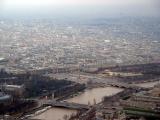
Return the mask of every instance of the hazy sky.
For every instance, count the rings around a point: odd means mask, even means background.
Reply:
[[[154,16],[159,15],[160,4],[160,0],[0,0],[0,13],[6,14],[11,13],[23,13],[23,12],[28,14],[37,13],[49,14],[51,13],[57,15],[66,15],[71,16],[75,15],[96,16],[101,16],[112,15],[114,16],[123,14],[132,16],[137,15],[149,15]]]
[[[144,5],[155,3],[152,1],[156,1],[154,0],[3,0],[4,4],[4,5],[12,7],[19,6],[28,6],[35,5],[33,6],[46,5],[81,5],[79,4],[84,5],[100,4],[105,5],[103,4],[110,5],[126,5],[133,4],[131,5],[136,4],[146,4]]]

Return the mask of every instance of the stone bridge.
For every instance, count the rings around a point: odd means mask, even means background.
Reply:
[[[107,82],[106,84],[110,86],[122,88],[131,89],[142,90],[146,90],[147,88],[138,87],[138,86],[130,84],[120,83]]]
[[[75,103],[70,102],[72,103],[64,101],[62,101],[47,100],[45,100],[47,101],[43,102],[43,105],[46,105],[56,107],[60,107],[74,109],[88,109],[91,108],[87,105]]]

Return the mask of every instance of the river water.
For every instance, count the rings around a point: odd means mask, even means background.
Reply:
[[[33,117],[33,119],[48,120],[64,120],[64,116],[67,116],[65,115],[69,116],[73,114],[76,114],[77,111],[75,110],[66,109],[62,108],[52,108],[43,113],[37,116]]]
[[[71,98],[65,101],[70,102],[71,102],[83,104],[89,104],[93,105],[95,103],[99,103],[101,102],[103,97],[106,96],[111,96],[117,94],[117,93],[122,91],[123,89],[112,87],[107,87],[103,88],[96,88],[87,90],[83,93],[75,97]]]
[[[66,100],[66,101],[71,102],[82,104],[89,104],[87,103],[94,104],[95,102],[97,103],[101,102],[103,97],[105,96],[109,96],[117,94],[119,92],[123,91],[123,89],[112,87],[106,87],[104,88],[99,88],[89,89],[87,90],[83,93],[79,95],[72,98]],[[34,117],[34,119],[47,120],[65,120],[63,119],[65,115],[69,115],[70,116],[71,114],[75,114],[76,112],[76,110],[65,109],[61,108],[50,108],[52,109],[48,110],[45,112],[39,115]]]

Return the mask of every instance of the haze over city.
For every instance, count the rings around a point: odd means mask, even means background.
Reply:
[[[159,0],[108,0],[59,0],[1,0],[0,3],[1,8],[0,9],[0,13],[5,16],[9,15],[24,16],[29,16],[33,15],[49,17],[53,16],[58,17],[70,17],[77,18],[75,17],[92,18],[97,18],[101,17],[105,18],[110,17],[131,16],[159,16],[159,6],[160,4]]]

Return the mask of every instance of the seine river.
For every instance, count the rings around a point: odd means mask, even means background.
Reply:
[[[89,104],[93,105],[96,101],[96,103],[100,103],[101,102],[103,97],[106,96],[111,96],[117,94],[117,93],[122,91],[123,89],[112,87],[106,87],[104,88],[96,88],[87,90],[83,93],[77,96],[66,100],[67,102],[71,102],[83,104]]]
[[[66,109],[62,108],[52,108],[48,110],[41,114],[37,116],[33,117],[33,119],[48,120],[64,120],[64,118],[66,115],[69,116],[73,114],[76,114],[77,111],[75,110]]]
[[[110,87],[106,87],[104,88],[100,88],[88,89],[84,92],[81,94],[72,98],[70,98],[64,101],[77,103],[84,104],[89,104],[93,105],[95,103],[100,103],[102,100],[104,96],[111,96],[116,94],[124,90],[120,88]],[[75,110],[66,109],[62,108],[52,108],[43,113],[39,115],[34,117],[34,119],[47,120],[64,120],[64,116],[69,116],[73,114],[76,114],[77,111]],[[154,85],[158,84],[158,81],[154,82],[140,83],[135,85],[143,87],[147,88],[154,87]]]
[[[83,104],[89,104],[87,103],[94,104],[95,102],[97,103],[101,102],[104,96],[109,96],[117,94],[119,92],[123,91],[123,89],[112,87],[106,87],[104,88],[96,88],[87,90],[83,93],[79,95],[72,98],[66,100],[66,101],[71,102]],[[34,119],[51,120],[63,120],[64,116],[66,115],[70,116],[71,114],[75,114],[76,112],[76,110],[72,110],[60,108],[52,108],[43,113],[39,115],[34,117]]]

